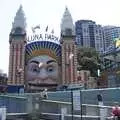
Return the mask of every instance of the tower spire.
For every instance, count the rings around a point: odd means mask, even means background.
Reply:
[[[14,22],[12,24],[12,29],[14,29],[18,27],[19,27],[25,30],[26,26],[26,20],[23,9],[22,5],[21,4],[17,12],[15,17],[14,18]]]
[[[14,22],[12,23],[12,27],[9,38],[10,48],[9,65],[9,75],[7,83],[11,85],[24,85],[24,71],[25,57],[25,53],[26,37],[26,22],[24,14],[22,7],[22,6],[21,4],[18,10],[14,19]]]
[[[77,83],[77,59],[75,39],[75,30],[72,18],[70,13],[67,7],[66,6],[65,11],[63,15],[61,26],[61,36],[62,52],[62,70],[61,68],[62,74],[62,84],[68,84],[66,85],[73,83],[71,84],[76,83]]]
[[[74,26],[72,17],[66,5],[65,11],[63,15],[62,21],[61,24],[61,34],[65,36],[67,35],[68,37],[68,35],[72,36],[75,35],[75,27]]]

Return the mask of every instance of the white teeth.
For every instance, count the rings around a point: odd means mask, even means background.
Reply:
[[[41,83],[46,84],[56,84],[56,82],[54,82],[49,79],[45,80],[35,79],[36,80],[28,81],[28,83],[35,84],[43,84]]]

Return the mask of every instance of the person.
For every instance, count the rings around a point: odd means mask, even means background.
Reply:
[[[44,41],[40,41],[38,42],[32,43],[28,45],[27,44],[26,51],[26,60],[27,62],[25,70],[26,77],[26,81],[28,85],[44,88],[57,86],[59,83],[59,63],[59,58],[61,53],[60,52],[60,48],[61,48],[59,44],[53,43],[52,43],[48,41],[43,44]],[[31,46],[32,48],[34,45],[34,47],[31,51]],[[52,45],[56,45],[55,49],[54,46]],[[46,44],[47,48],[46,46],[45,48],[45,43]],[[48,45],[49,43],[49,46],[47,46]],[[53,47],[49,47],[52,46],[53,46]]]
[[[117,102],[115,102],[115,105],[112,109],[112,114],[114,118],[117,118],[117,120],[120,120],[120,108]]]
[[[47,89],[45,88],[42,93],[42,98],[47,99],[48,97],[47,93]]]

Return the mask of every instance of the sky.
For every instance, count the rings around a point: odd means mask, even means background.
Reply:
[[[3,72],[8,74],[9,56],[9,34],[11,30],[13,21],[17,11],[20,5],[22,5],[25,13],[27,25],[27,28],[28,32],[30,31],[32,26],[38,25],[38,24],[44,28],[44,27],[48,25],[51,29],[54,29],[56,37],[60,35],[60,25],[63,14],[65,10],[66,5],[67,6],[72,16],[74,24],[77,20],[80,20],[87,19],[95,21],[97,25],[98,24],[105,26],[106,25],[111,25],[120,26],[120,0],[0,0],[0,48],[0,68]]]

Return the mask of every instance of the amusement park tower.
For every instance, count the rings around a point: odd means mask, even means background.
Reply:
[[[61,38],[62,54],[62,59],[61,57],[62,61],[62,84],[66,84],[69,85],[67,84],[77,83],[77,58],[76,51],[75,36],[75,29],[71,15],[68,9],[69,8],[66,8],[64,13],[63,16],[61,26]]]
[[[20,8],[18,10],[14,19],[14,22],[12,23],[12,27],[9,37],[10,50],[9,63],[9,70],[8,85],[24,85],[24,58],[25,60],[24,55],[25,51],[26,37],[26,21],[24,15],[24,13],[22,9],[22,6],[20,6]]]

